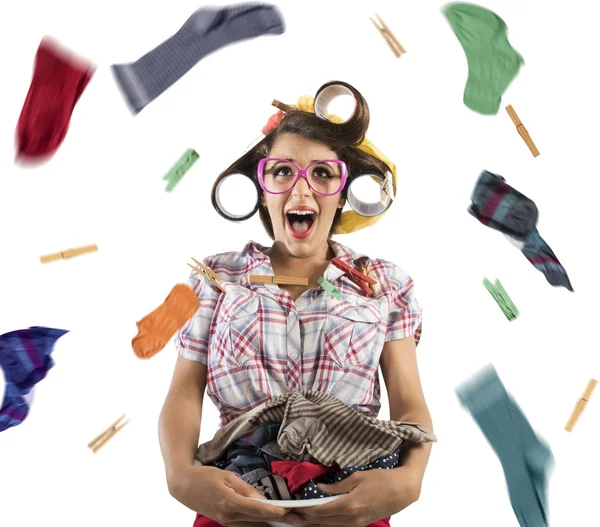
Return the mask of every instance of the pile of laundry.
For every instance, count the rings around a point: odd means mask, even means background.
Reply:
[[[336,398],[318,391],[295,391],[284,393],[262,404],[219,429],[212,440],[199,446],[194,465],[214,466],[232,472],[264,494],[267,499],[280,500],[297,500],[330,497],[317,487],[317,483],[337,483],[358,471],[395,468],[400,464],[402,445],[406,441],[413,443],[437,442],[436,435],[426,432],[419,424],[380,420],[360,413]]]

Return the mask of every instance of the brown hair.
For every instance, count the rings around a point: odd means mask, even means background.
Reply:
[[[292,110],[283,116],[279,125],[250,150],[219,175],[212,187],[211,200],[213,207],[219,212],[216,202],[216,188],[220,181],[231,174],[243,174],[252,179],[258,191],[263,192],[258,181],[257,169],[259,161],[268,155],[274,143],[281,134],[297,134],[309,139],[323,143],[345,162],[348,168],[348,179],[340,195],[346,200],[348,186],[358,175],[366,173],[383,175],[391,169],[380,160],[358,148],[363,139],[368,128],[370,118],[369,109],[366,101],[355,88],[346,83],[337,81],[333,84],[340,84],[349,88],[354,94],[356,101],[356,108],[351,118],[343,125],[333,123],[318,116],[313,113],[300,110]],[[259,216],[269,237],[274,240],[272,223],[266,206],[259,205]],[[335,214],[329,234],[330,238],[340,221],[342,209],[338,208]],[[333,83],[328,83],[319,89],[318,94],[324,87]]]

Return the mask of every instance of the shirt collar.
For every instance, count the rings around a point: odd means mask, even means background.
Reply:
[[[250,268],[254,269],[262,265],[266,265],[272,270],[270,259],[264,252],[269,248],[251,240],[244,247],[242,251],[242,256],[248,258],[251,264]],[[366,255],[359,253],[336,241],[330,239],[329,244],[337,258],[341,261],[355,268],[357,260],[364,259],[368,259]],[[331,262],[324,273],[327,280],[333,280],[338,278],[345,273]]]

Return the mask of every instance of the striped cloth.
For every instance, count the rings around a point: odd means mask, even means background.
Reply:
[[[571,284],[566,271],[546,242],[542,239],[537,230],[538,210],[534,202],[507,184],[503,177],[484,170],[480,175],[471,197],[472,203],[467,211],[483,224],[501,232],[514,241],[516,245],[535,268],[544,274],[548,282],[554,286],[562,286],[573,292]]]
[[[426,432],[419,424],[380,420],[361,414],[331,395],[314,391],[296,391],[285,393],[255,408],[217,431],[213,439],[199,446],[196,456],[197,464],[207,464],[220,458],[230,444],[265,422],[281,422],[278,441],[282,451],[296,460],[308,453],[316,463],[328,466],[336,464],[341,468],[370,463],[394,451],[405,441],[420,443],[437,441],[436,435]]]
[[[294,498],[288,488],[286,479],[280,475],[270,474],[251,484],[255,489],[264,495],[266,499],[273,500],[293,500]]]
[[[144,107],[163,93],[207,55],[229,44],[267,34],[281,35],[285,30],[283,20],[277,9],[271,5],[256,3],[243,3],[222,7],[203,7],[194,12],[183,25],[178,32],[135,62],[126,64],[113,64],[111,69],[121,90],[134,114],[139,113]],[[207,82],[216,81],[207,78]]]

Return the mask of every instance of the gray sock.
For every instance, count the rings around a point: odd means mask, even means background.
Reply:
[[[494,368],[489,365],[477,375],[459,387],[456,391],[461,403],[470,413],[480,427],[484,435],[498,456],[504,471],[512,507],[521,527],[544,527],[548,525],[546,494],[546,472],[553,462],[553,456],[548,446],[536,435],[527,419],[505,389]]]
[[[268,4],[250,3],[243,3],[220,7],[210,7],[200,8],[191,15],[178,32],[160,45],[133,63],[112,65],[111,69],[133,113],[137,114],[147,105],[170,87],[204,57],[220,48],[232,43],[268,34],[282,34],[285,30],[284,22],[276,7]]]

